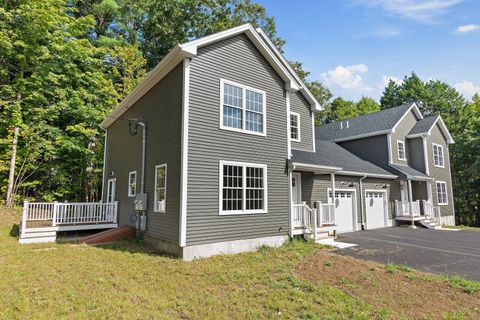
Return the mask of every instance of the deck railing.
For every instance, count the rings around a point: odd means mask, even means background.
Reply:
[[[395,206],[396,216],[401,217],[411,217],[420,216],[420,203],[417,199],[417,201],[412,201],[411,203],[407,201],[400,201],[396,200],[395,202]],[[410,206],[411,204],[412,212],[410,212],[410,211]]]
[[[432,219],[438,224],[441,224],[441,212],[440,207],[436,207],[426,200],[423,200],[423,208],[425,217]]]
[[[323,227],[333,225],[335,224],[335,220],[333,204],[326,204],[319,201],[316,204],[316,209],[311,208],[304,202],[297,204],[293,204],[293,219],[294,227],[299,228],[315,229],[317,227]]]
[[[293,219],[294,227],[301,228],[307,228],[311,227],[312,223],[312,213],[311,215],[312,210],[307,204],[306,206],[306,202],[303,202],[299,204],[293,204]]]
[[[326,204],[319,201],[318,201],[316,205],[316,206],[318,210],[318,227],[322,227],[326,225],[333,225],[335,224],[334,205],[335,204]]]
[[[69,225],[95,224],[104,223],[116,223],[117,221],[118,202],[104,203],[71,203],[49,202],[29,202],[25,201],[24,204],[22,218],[22,228],[27,228],[29,222],[44,221],[46,225],[54,226]]]

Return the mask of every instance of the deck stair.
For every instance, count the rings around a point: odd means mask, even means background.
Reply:
[[[39,228],[37,228],[41,230],[34,229],[28,228],[30,229],[25,230],[25,232],[21,234],[21,236],[19,240],[19,243],[23,244],[34,243],[55,242],[56,241],[57,233],[56,231],[46,231],[42,230]]]
[[[435,219],[430,218],[426,218],[424,219],[418,220],[418,223],[424,227],[430,229],[439,229],[442,227],[441,224],[437,223],[435,220]]]
[[[85,237],[80,240],[81,243],[90,244],[97,244],[114,242],[135,236],[135,229],[130,226],[125,225],[120,227],[104,231]]]

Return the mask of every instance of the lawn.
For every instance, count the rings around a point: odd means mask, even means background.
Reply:
[[[227,256],[220,256],[188,262],[152,253],[145,247],[132,241],[94,247],[69,243],[20,245],[10,232],[17,216],[0,209],[0,319],[51,318],[87,319],[108,318],[145,319],[303,319],[367,319],[434,318],[441,313],[441,318],[458,319],[478,318],[480,314],[477,308],[480,300],[480,293],[476,291],[476,283],[456,279],[455,284],[449,279],[418,273],[407,268],[379,265],[333,254],[328,250],[312,243],[295,241],[276,249],[262,247],[258,252]],[[436,313],[428,314],[429,306],[413,317],[410,309],[414,307],[410,300],[403,302],[407,286],[413,287],[412,296],[437,298],[429,293],[433,289],[442,293],[441,301],[453,301]],[[392,290],[386,296],[390,301],[381,300],[382,290]],[[402,289],[396,295],[395,288],[399,282]],[[474,288],[467,293],[466,284]]]

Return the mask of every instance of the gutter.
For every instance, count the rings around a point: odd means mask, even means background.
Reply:
[[[101,126],[100,127],[104,132],[104,146],[103,165],[102,183],[101,200],[99,201],[103,202],[104,198],[105,185],[106,173],[106,163],[107,149],[107,145],[108,129]]]
[[[364,203],[363,188],[362,180],[368,177],[367,176],[366,173],[364,176],[359,179],[360,202],[361,206],[360,210],[361,218],[361,229],[364,230],[365,230],[365,223],[366,225],[365,216]]]

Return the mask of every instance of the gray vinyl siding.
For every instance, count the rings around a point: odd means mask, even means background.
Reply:
[[[408,158],[410,166],[415,169],[421,172],[426,173],[425,162],[424,157],[424,153],[423,138],[419,137],[420,138],[407,139],[406,143],[409,156]]]
[[[302,201],[306,201],[309,206],[314,207],[316,201],[320,201],[326,203],[328,202],[327,195],[327,190],[332,187],[331,179],[330,175],[315,175],[309,172],[302,172]],[[363,201],[363,210],[360,210],[362,203],[360,197],[359,181],[360,177],[335,175],[335,188],[356,191],[357,223],[361,224],[362,220],[362,212],[365,213],[365,201]],[[395,186],[396,181],[384,179],[367,178],[362,180],[363,197],[365,197],[366,190],[387,190],[387,194],[389,205],[392,200],[390,195],[391,191],[396,192]],[[393,211],[390,204],[389,206],[389,219],[393,219]],[[353,187],[344,186],[353,184]],[[383,188],[386,184],[387,188]]]
[[[290,107],[291,111],[298,113],[300,116],[300,142],[292,141],[292,149],[302,150],[307,151],[313,151],[313,145],[312,122],[312,114],[310,105],[301,92],[296,92],[291,94],[290,103]]]
[[[135,214],[133,202],[135,198],[127,196],[128,182],[128,172],[137,170],[137,193],[140,193],[142,138],[142,128],[138,128],[138,132],[135,136],[130,135],[127,118],[140,118],[145,122],[147,129],[145,190],[148,194],[147,227],[147,235],[177,244],[178,243],[180,191],[180,169],[182,105],[183,69],[181,62],[133,106],[108,128],[106,172],[106,178],[117,178],[117,199],[119,203],[119,225],[131,224],[130,215]],[[167,180],[166,213],[153,213],[155,165],[167,163]],[[105,193],[107,184],[105,180]]]
[[[288,189],[289,184],[286,170],[287,146],[287,114],[285,97],[284,82],[246,36],[242,34],[221,41],[199,49],[198,54],[191,62],[190,81],[188,165],[187,227],[186,246],[218,242],[273,236],[288,235],[290,219]],[[267,165],[268,179],[268,213],[256,214],[219,215],[219,160],[264,164]],[[220,113],[220,82],[221,78],[249,86],[266,92],[266,137],[219,129]]]
[[[412,128],[413,128],[417,121],[417,119],[413,111],[409,111],[396,127],[394,132],[391,135],[392,143],[391,141],[392,147],[392,161],[394,164],[405,165],[411,165],[410,157],[412,157],[411,150],[409,150],[407,141],[406,137]],[[397,141],[400,140],[405,143],[406,155],[406,161],[398,159],[398,152]]]
[[[446,139],[437,124],[432,128],[431,136],[427,136],[427,147],[428,161],[430,173],[430,176],[436,180],[443,181],[447,182],[447,187],[448,205],[440,205],[442,216],[448,216],[454,214],[454,198],[452,192],[452,183],[450,169],[450,156],[448,146]],[[438,144],[443,146],[445,167],[444,168],[436,167],[434,166],[433,153],[433,143]],[[434,183],[432,187],[432,193],[434,205],[438,205],[437,195],[436,188],[436,183]]]
[[[389,161],[388,152],[388,148],[387,135],[379,135],[360,139],[352,140],[338,143],[339,145],[348,150],[357,156],[365,160],[373,163],[387,170],[391,169],[388,165]]]

